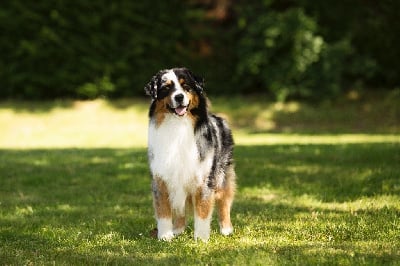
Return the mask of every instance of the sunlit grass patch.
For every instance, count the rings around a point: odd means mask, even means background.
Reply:
[[[147,112],[149,102],[145,100],[121,100],[117,101],[95,100],[93,101],[62,101],[33,103],[29,102],[6,102],[0,103],[0,147],[7,148],[62,148],[85,147],[90,148],[113,147],[117,148],[140,147],[145,147],[147,140],[147,125],[148,121]],[[386,124],[387,118],[378,121],[372,120],[367,124],[369,113],[365,114],[364,123],[370,131],[354,129],[347,119],[338,117],[330,113],[330,108],[314,108],[298,103],[271,103],[249,98],[233,98],[228,101],[217,98],[211,110],[220,113],[229,120],[233,128],[235,142],[239,145],[313,144],[400,142],[399,128],[398,128],[400,113],[395,106],[390,105],[391,114],[389,119],[390,127]],[[271,108],[273,115],[255,119],[269,123],[288,123],[293,126],[301,124],[302,128],[287,131],[282,128],[283,133],[276,134],[276,129],[262,129],[253,119],[266,108]],[[351,115],[348,109],[334,111],[341,116]],[[336,128],[330,134],[325,130],[324,123]],[[290,120],[290,115],[296,113],[299,117],[295,120]],[[302,109],[308,109],[307,114],[302,115]],[[352,121],[357,124],[357,117],[353,117]],[[334,120],[330,120],[329,116],[333,116]],[[319,119],[325,115],[326,119]]]
[[[381,134],[326,134],[322,135],[286,134],[270,134],[266,133],[260,134],[251,134],[238,131],[235,135],[235,139],[238,144],[245,145],[265,145],[296,144],[303,144],[307,145],[318,144],[337,144],[372,143],[383,143],[387,142],[392,143],[400,143],[400,135],[394,134],[385,135]]]
[[[104,100],[82,101],[55,102],[51,106],[47,103],[44,108],[40,103],[17,103],[15,106],[11,103],[6,103],[0,104],[0,126],[2,129],[0,133],[0,147],[9,148],[46,148],[79,147],[143,147],[146,145],[147,129],[147,103],[143,101],[125,101],[109,102]]]

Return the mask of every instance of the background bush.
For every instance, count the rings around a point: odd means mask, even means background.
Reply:
[[[278,99],[283,100],[290,95],[307,96],[311,95],[311,90],[321,85],[326,84],[328,78],[332,76],[326,71],[332,70],[312,71],[313,63],[330,60],[330,57],[323,57],[323,53],[327,53],[330,47],[324,42],[323,38],[316,33],[316,24],[314,20],[304,14],[304,10],[297,8],[293,8],[282,12],[272,11],[268,11],[268,5],[254,5],[248,7],[239,21],[239,27],[242,31],[240,35],[242,36],[238,45],[238,61],[237,70],[240,80],[245,80],[248,82],[247,86],[254,88],[269,88],[270,92]],[[268,13],[268,16],[254,16],[254,12],[261,12]],[[337,76],[334,72],[334,83],[338,84]]]
[[[268,93],[277,99],[283,100],[289,97],[305,98],[317,100],[337,95],[347,88],[385,88],[392,89],[400,84],[400,65],[397,61],[400,56],[398,47],[400,27],[397,18],[400,2],[387,0],[379,1],[364,1],[358,0],[349,2],[300,0],[284,1],[270,0],[260,1],[204,0],[182,1],[178,0],[164,1],[87,1],[33,1],[13,0],[0,3],[0,98],[16,98],[37,99],[67,97],[80,98],[142,96],[143,86],[157,70],[174,66],[187,66],[205,77],[209,93]]]
[[[48,98],[69,96],[76,97],[96,97],[101,95],[126,96],[141,93],[143,85],[158,68],[184,63],[185,51],[179,47],[185,47],[190,40],[186,38],[188,31],[185,25],[188,19],[181,1],[161,1],[156,4],[149,1],[61,1],[20,1],[16,0],[2,6],[0,26],[4,36],[8,36],[0,43],[2,52],[1,67],[2,96],[30,98]]]

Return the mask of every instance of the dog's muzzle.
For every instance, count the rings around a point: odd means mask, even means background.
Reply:
[[[177,93],[179,94],[174,95],[172,99],[173,106],[169,106],[169,107],[172,112],[179,116],[182,116],[186,114],[188,109],[189,101],[186,96],[182,93]]]

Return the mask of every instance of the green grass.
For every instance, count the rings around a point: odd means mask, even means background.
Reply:
[[[219,236],[217,221],[213,220],[211,240],[206,244],[194,241],[192,223],[184,234],[170,242],[161,242],[151,237],[150,232],[155,227],[150,190],[150,181],[145,148],[147,103],[140,101],[108,101],[39,103],[4,102],[0,104],[0,235],[0,262],[5,265],[42,264],[70,265],[75,264],[174,264],[285,265],[289,264],[312,265],[319,264],[338,265],[400,265],[400,138],[398,127],[386,121],[381,123],[382,129],[370,132],[349,127],[348,121],[340,122],[344,114],[335,116],[336,131],[330,133],[323,127],[312,126],[316,119],[310,110],[318,110],[318,117],[331,116],[332,108],[341,113],[333,103],[327,109],[305,105],[292,114],[298,116],[297,122],[310,131],[295,130],[291,133],[279,134],[259,127],[252,122],[240,125],[236,108],[230,109],[235,103],[225,103],[220,99],[212,106],[218,111],[226,113],[234,124],[236,141],[235,155],[238,178],[238,189],[232,216],[236,231],[232,237]],[[268,118],[277,125],[291,119],[277,114]],[[391,106],[391,119],[399,110]],[[353,108],[350,102],[342,111]],[[372,128],[372,118],[369,126],[367,121],[365,128]],[[307,116],[301,114],[305,109],[309,110]],[[263,106],[263,102],[257,100],[256,105]],[[247,97],[246,103],[254,101]]]

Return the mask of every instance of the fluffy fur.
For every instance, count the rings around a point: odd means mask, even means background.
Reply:
[[[230,218],[230,212],[235,190],[235,174],[233,162],[233,141],[231,132],[225,120],[219,117],[209,113],[203,79],[196,76],[189,70],[184,67],[159,71],[145,87],[145,91],[152,99],[149,112],[148,153],[150,168],[152,175],[152,182],[153,200],[157,225],[157,235],[159,239],[170,240],[176,235],[184,231],[186,224],[186,211],[189,206],[193,206],[194,214],[194,238],[208,241],[210,234],[210,225],[214,205],[217,205],[221,234],[226,235],[232,234],[233,230]]]

